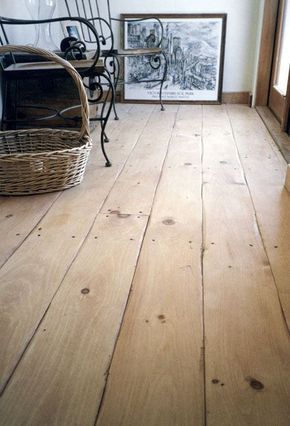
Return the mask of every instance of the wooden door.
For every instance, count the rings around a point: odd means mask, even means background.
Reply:
[[[283,130],[287,129],[289,118],[290,94],[290,77],[289,73],[290,55],[290,0],[280,0],[276,36],[272,72],[269,99],[269,107],[278,119]]]

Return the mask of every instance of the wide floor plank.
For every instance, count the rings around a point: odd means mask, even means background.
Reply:
[[[176,131],[171,141],[169,151],[158,188],[149,225],[147,231],[133,284],[131,295],[113,360],[103,404],[97,424],[104,425],[202,425],[204,419],[203,352],[201,260],[201,202],[200,189],[201,179],[200,160],[201,156],[200,145],[200,107],[181,110],[176,123]]]
[[[110,120],[107,131],[111,142],[105,146],[114,166],[105,168],[99,145],[99,127],[93,131],[95,144],[82,185],[60,193],[34,197],[0,198],[0,220],[2,264],[0,271],[0,374],[1,380],[0,425],[122,426],[204,426],[288,426],[290,415],[290,339],[289,335],[290,196],[284,187],[286,164],[256,111],[241,105],[216,106],[178,105],[168,106],[163,113],[155,105],[118,105],[120,121]]]
[[[4,264],[14,251],[20,246],[30,233],[38,224],[57,198],[59,197],[60,193],[51,193],[32,196],[8,197],[0,196],[0,235],[5,235],[5,244],[0,244],[0,267]],[[122,104],[118,106],[118,113],[121,121],[109,120],[107,132],[110,138],[111,143],[106,147],[113,164],[122,162],[130,152],[132,148],[131,144],[126,142],[136,140],[140,135],[140,130],[146,123],[153,108],[151,105],[138,105]],[[103,165],[104,161],[98,148],[97,153],[92,153],[88,167],[96,167],[96,164]],[[94,143],[99,146],[99,128],[93,132]]]
[[[99,216],[81,252],[66,277],[46,316],[7,387],[0,403],[1,426],[27,424],[36,426],[49,424],[70,425],[93,425],[102,395],[110,360],[128,296],[146,223],[148,217],[112,214]]]
[[[1,346],[0,351],[0,391],[4,387],[18,362],[22,354],[33,335],[52,298],[59,287],[66,273],[88,233],[98,212],[112,187],[128,156],[128,149],[124,141],[123,148],[119,148],[119,163],[115,162],[113,167],[107,169],[103,165],[103,159],[94,150],[91,155],[83,183],[78,186],[63,192],[48,213],[14,254],[0,270],[0,306],[1,310],[0,333]],[[144,110],[142,119],[139,123],[139,132],[134,131],[126,143],[132,148],[135,144],[144,126]],[[130,135],[131,123],[127,121],[127,130]],[[147,120],[152,112],[152,108],[147,110]],[[112,145],[112,152],[118,148]]]
[[[205,351],[206,357],[206,400],[208,425],[288,425],[290,416],[290,377],[289,336],[280,307],[274,279],[255,220],[255,213],[249,191],[244,179],[241,164],[237,168],[238,158],[233,137],[229,149],[233,156],[229,163],[225,163],[212,167],[212,159],[219,156],[217,143],[213,153],[211,145],[211,139],[213,135],[220,144],[224,144],[224,132],[230,125],[224,108],[204,107],[204,182],[203,192],[204,214],[204,250],[203,265],[205,329],[206,341]],[[214,125],[211,129],[212,118],[215,114],[218,118],[219,126]]]
[[[49,193],[51,194],[46,194],[30,196],[6,197],[2,196],[0,200],[0,235],[5,236],[5,245],[3,239],[0,248],[0,268],[14,252],[19,247],[50,208],[56,199],[59,197],[60,193]]]
[[[102,210],[104,213],[107,212],[115,211],[127,214],[149,214],[151,210],[154,195],[171,135],[174,126],[176,113],[178,106],[174,105],[169,107],[164,111],[160,111],[158,106],[155,107],[154,113],[144,130],[138,144],[132,152],[124,169],[120,175]]]
[[[280,301],[284,316],[290,332],[290,195],[284,187],[287,165],[281,156],[256,112],[250,109],[236,107],[228,107],[228,112],[232,123],[234,135],[254,205],[258,223],[267,254],[279,293]]]

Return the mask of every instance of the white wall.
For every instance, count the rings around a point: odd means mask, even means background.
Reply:
[[[32,19],[25,5],[25,0],[0,0],[0,15],[5,17],[21,19]],[[4,27],[8,34],[9,42],[17,44],[32,44],[35,40],[35,29],[33,25],[28,25],[22,28],[16,24],[16,26],[8,26]]]
[[[0,10],[0,15],[10,17],[21,18],[25,19],[26,16],[28,19],[28,13],[26,12],[24,0],[0,0],[0,5],[1,3]]]
[[[14,18],[25,19],[31,19],[25,6],[24,0],[0,0],[0,12],[1,16]],[[22,41],[22,37],[24,32],[19,26],[12,28],[4,27],[8,35],[9,41],[16,44],[18,41],[19,45]],[[29,42],[31,40],[23,39],[23,43]],[[33,31],[32,27],[29,26],[29,32]]]
[[[228,13],[227,26],[223,91],[227,92],[246,91],[253,91],[256,69],[257,48],[259,39],[259,26],[262,0],[205,0],[201,1],[189,0],[148,0],[144,1],[136,0],[111,0],[112,10],[114,16],[118,17],[122,13],[148,13],[152,14],[163,13]],[[20,18],[28,18],[24,0],[1,0],[0,13],[1,15]]]
[[[229,92],[244,91],[253,91],[253,75],[255,74],[257,35],[261,0],[204,0],[200,1],[192,0],[148,0],[144,1],[136,0],[111,0],[113,14],[118,15],[122,13],[184,13],[227,13],[227,26],[223,91]]]

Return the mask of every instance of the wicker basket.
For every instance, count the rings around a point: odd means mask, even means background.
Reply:
[[[82,124],[80,131],[75,131],[56,129],[31,129],[0,132],[0,195],[16,195],[35,194],[62,190],[79,184],[82,180],[88,158],[92,145],[89,133],[89,111],[87,98],[82,81],[78,73],[70,63],[54,54],[42,49],[25,46],[17,46],[8,45],[0,47],[0,54],[8,52],[25,52],[42,56],[64,67],[73,79],[78,89],[81,102]]]

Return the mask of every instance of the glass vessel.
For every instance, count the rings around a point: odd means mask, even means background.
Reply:
[[[26,7],[32,19],[38,20],[45,19],[51,19],[54,13],[56,6],[56,0],[25,0]],[[47,24],[40,24],[35,26],[36,36],[34,46],[43,48],[47,50],[57,50],[57,46],[54,44],[51,33],[51,26],[48,22]]]

